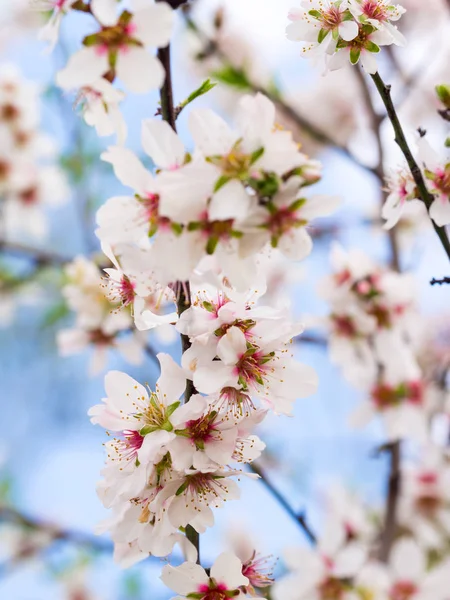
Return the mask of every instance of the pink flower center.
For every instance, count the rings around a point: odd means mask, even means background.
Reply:
[[[130,461],[135,461],[139,450],[142,446],[144,438],[137,431],[125,430],[120,435],[120,437],[113,439],[111,446],[117,455],[115,458],[110,456],[109,457],[112,462],[123,461],[127,462]]]
[[[212,580],[210,580],[210,585],[202,584],[198,586],[197,590],[199,594],[203,594],[202,600],[227,600],[228,596],[225,592],[229,591],[226,585],[221,583],[217,584]]]
[[[328,577],[319,585],[318,590],[318,595],[321,600],[342,600],[345,596],[346,592],[346,588],[344,583],[340,579],[333,577]]]
[[[337,334],[343,337],[350,338],[354,338],[358,336],[358,332],[356,327],[351,317],[347,316],[337,315],[332,315],[331,317],[334,329]]]
[[[417,587],[413,582],[409,581],[398,581],[392,588],[389,596],[390,600],[411,600],[415,595],[418,591]]]
[[[417,478],[419,482],[420,483],[424,485],[436,485],[436,484],[438,480],[438,476],[436,472],[430,471],[425,471],[421,473],[420,473]]]
[[[388,408],[396,407],[406,402],[418,406],[422,405],[424,400],[424,393],[422,381],[413,381],[411,382],[404,382],[395,387],[384,383],[380,383],[372,389],[371,396],[374,403],[378,410],[382,411]]]
[[[217,429],[215,422],[216,414],[212,412],[196,420],[191,420],[186,423],[186,429],[191,440],[195,443],[203,447],[203,443],[216,439],[220,440],[220,433]]]
[[[244,564],[243,563],[242,574],[249,579],[251,585],[257,588],[265,588],[270,586],[273,584],[274,580],[272,576],[273,566],[273,562],[270,556],[263,556],[258,558],[258,555],[254,552],[251,559]]]
[[[380,22],[387,21],[389,17],[389,13],[387,7],[378,0],[365,0],[361,8],[365,16],[368,18],[380,21]]]

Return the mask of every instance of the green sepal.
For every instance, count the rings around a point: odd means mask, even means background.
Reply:
[[[219,241],[219,238],[215,236],[211,236],[208,240],[206,247],[206,250],[207,254],[211,255],[214,253]]]
[[[180,400],[169,405],[166,409],[166,414],[167,418],[170,418],[177,408],[180,406],[181,403]]]
[[[261,147],[252,153],[250,157],[250,165],[253,165],[264,153],[264,147]]]
[[[185,481],[177,490],[175,494],[177,496],[179,496],[187,489],[189,485],[189,481]]]
[[[380,47],[376,44],[375,43],[368,40],[365,44],[365,49],[373,53],[379,53],[380,51]]]
[[[318,37],[318,42],[319,44],[322,43],[327,36],[329,32],[329,31],[325,29],[321,29],[319,32]]]
[[[312,10],[308,11],[308,13],[309,15],[316,19],[321,19],[322,17],[321,13],[319,11],[315,10]]]
[[[307,201],[307,199],[305,198],[301,198],[296,200],[289,206],[289,211],[294,212],[295,212],[301,208]]]
[[[354,65],[356,65],[358,63],[360,56],[361,52],[360,48],[352,48],[350,51],[350,62]]]
[[[156,222],[152,222],[149,229],[148,233],[148,237],[153,237],[156,233],[158,230],[158,225]]]

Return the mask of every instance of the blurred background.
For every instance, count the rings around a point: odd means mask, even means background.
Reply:
[[[72,328],[75,320],[67,287],[76,275],[72,260],[82,255],[102,265],[95,230],[95,210],[110,197],[125,192],[99,154],[115,139],[98,137],[79,115],[77,99],[54,86],[54,76],[90,29],[89,15],[71,14],[62,22],[61,41],[52,54],[46,54],[37,34],[46,16],[30,9],[28,0],[0,1],[0,449],[0,599],[5,600],[157,600],[171,597],[158,578],[162,560],[152,558],[125,572],[113,564],[110,540],[93,535],[94,525],[106,515],[94,491],[103,462],[104,431],[91,425],[86,411],[102,398],[104,368],[92,373],[93,344],[73,344],[70,353],[57,344],[59,332]],[[358,69],[348,69],[323,77],[299,56],[299,47],[285,40],[286,15],[294,0],[193,0],[179,16],[174,37],[174,80],[176,100],[181,101],[208,76],[219,84],[194,106],[211,106],[229,120],[239,95],[262,90],[277,101],[279,124],[292,129],[305,152],[323,162],[323,178],[315,191],[341,195],[344,204],[332,218],[321,220],[311,232],[315,240],[313,254],[289,273],[288,282],[294,316],[305,319],[326,314],[327,308],[317,295],[317,282],[330,271],[329,254],[331,241],[338,241],[346,248],[359,247],[380,263],[398,264],[415,275],[418,302],[432,341],[448,359],[450,352],[449,294],[445,286],[429,286],[430,279],[447,274],[447,260],[424,212],[408,210],[396,230],[395,246],[381,227],[382,174],[402,163],[388,123],[374,124],[371,106],[382,111],[366,84],[371,83]],[[387,467],[385,457],[374,452],[384,439],[378,423],[357,431],[349,429],[348,416],[362,398],[330,363],[321,332],[313,331],[295,347],[303,362],[313,365],[320,375],[320,388],[315,397],[297,402],[294,418],[267,418],[261,435],[269,447],[260,462],[268,478],[299,512],[304,510],[314,529],[321,530],[321,512],[327,489],[340,480],[375,506],[384,501]],[[450,80],[450,4],[445,0],[403,0],[408,11],[400,25],[409,42],[407,48],[389,47],[380,58],[380,73],[393,87],[393,96],[411,141],[419,127],[427,130],[431,141],[447,135],[433,87]],[[242,529],[255,539],[261,552],[277,556],[287,543],[306,543],[303,535],[260,481],[242,481],[242,499],[216,513],[217,525],[200,538],[205,565],[226,546],[235,529]],[[105,368],[124,370],[139,381],[154,384],[159,371],[153,355],[161,349],[179,357],[179,342],[170,330],[162,330],[137,340],[138,352],[120,352],[120,343],[108,350]],[[14,110],[26,114],[23,144],[30,147],[11,190],[3,182],[11,152],[2,133],[17,116]],[[129,128],[128,146],[140,155],[140,122],[156,113],[158,95],[128,96],[121,107]],[[190,144],[186,123],[188,110],[180,114],[179,133]],[[7,99],[12,80],[19,89],[14,106]]]

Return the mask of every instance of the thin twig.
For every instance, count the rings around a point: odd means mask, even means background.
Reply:
[[[395,134],[395,140],[402,152],[406,160],[419,192],[421,199],[429,210],[434,198],[429,192],[426,186],[421,170],[412,153],[408,144],[391,97],[391,86],[386,85],[383,81],[378,72],[371,76],[385,106],[388,117],[393,127]],[[432,221],[433,226],[440,240],[449,259],[450,259],[450,242],[444,227],[439,227]]]
[[[440,279],[433,278],[430,283],[432,286],[437,285],[450,284],[450,277],[444,277]]]
[[[72,544],[85,547],[98,552],[111,552],[113,548],[111,542],[82,531],[65,529],[51,523],[43,521],[31,516],[25,514],[14,508],[7,506],[0,506],[0,522],[14,523],[25,529],[46,533],[54,541],[62,540]]]
[[[62,256],[57,253],[39,249],[20,243],[6,241],[4,240],[0,240],[0,251],[16,256],[23,256],[32,260],[36,266],[61,266],[71,261],[73,258]]]
[[[283,508],[286,512],[300,527],[305,534],[311,544],[314,545],[317,543],[317,538],[307,522],[305,515],[301,513],[299,514],[295,511],[286,499],[273,485],[268,478],[264,470],[254,462],[248,465],[251,471],[259,475],[260,480],[271,494]]]

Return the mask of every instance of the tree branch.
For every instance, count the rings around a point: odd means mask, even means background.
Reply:
[[[400,442],[398,441],[384,447],[384,451],[390,452],[390,463],[386,511],[384,525],[381,538],[379,557],[382,562],[388,562],[390,551],[396,535],[397,529],[397,516],[398,500],[401,486],[400,455]]]
[[[164,67],[165,73],[165,80],[163,86],[160,91],[161,107],[161,114],[163,119],[176,131],[176,120],[174,106],[171,64],[171,53],[170,44],[165,48],[158,49],[158,57]],[[176,287],[177,310],[180,315],[189,308],[191,303],[189,282],[177,282]],[[198,532],[190,524],[186,528],[186,538],[196,547],[198,555],[197,561],[200,565],[200,537]],[[192,380],[186,380],[185,403],[187,403],[195,392]],[[189,349],[190,345],[190,341],[188,335],[180,334],[181,339],[182,353]]]
[[[444,277],[440,279],[433,278],[430,283],[432,286],[437,285],[450,284],[450,277]]]
[[[308,524],[305,515],[301,513],[297,514],[296,512],[284,497],[273,485],[269,480],[264,470],[260,466],[255,463],[251,463],[248,465],[250,470],[259,475],[261,482],[287,513],[300,527],[312,545],[316,544],[317,540],[316,536]]]
[[[378,72],[371,76],[385,106],[388,117],[393,127],[395,134],[395,140],[402,152],[406,160],[419,192],[421,199],[429,210],[434,198],[429,192],[427,188],[421,171],[409,147],[393,103],[391,96],[391,86],[386,85],[381,78]],[[448,257],[450,260],[450,242],[444,227],[438,227],[432,219],[433,226],[441,242]]]
[[[20,243],[5,241],[7,240],[0,240],[0,251],[17,256],[23,256],[32,260],[37,267],[52,266],[61,266],[71,261],[72,258],[63,256],[56,253],[35,248]]]

